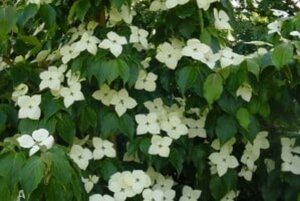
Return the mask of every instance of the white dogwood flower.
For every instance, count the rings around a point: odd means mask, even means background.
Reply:
[[[176,193],[175,190],[171,189],[166,189],[164,190],[163,191],[163,199],[161,200],[166,201],[174,201],[175,195],[176,197]]]
[[[241,96],[241,98],[247,102],[249,102],[251,100],[252,94],[252,89],[251,85],[247,84],[249,83],[245,83],[241,85],[236,92],[236,96]]]
[[[90,53],[94,55],[96,55],[97,51],[97,44],[100,43],[100,40],[96,37],[92,35],[87,32],[84,32],[81,38],[81,40],[75,43],[75,50],[79,52],[86,50]]]
[[[197,0],[197,2],[198,8],[203,9],[206,11],[209,9],[211,3],[212,4],[214,2],[219,1],[220,0]]]
[[[80,52],[78,51],[76,51],[76,45],[74,44],[70,45],[66,45],[64,46],[60,49],[60,53],[62,56],[62,61],[65,65],[66,64],[72,59],[77,58],[75,57],[79,56]]]
[[[169,43],[167,42],[165,42],[157,47],[158,51],[155,58],[162,63],[163,63],[169,68],[173,70],[177,67],[177,64],[180,59],[182,58],[181,49],[175,48]]]
[[[248,168],[250,167],[245,166],[243,167],[242,168],[238,174],[238,176],[243,177],[245,180],[250,181],[252,180],[253,173],[256,171],[257,166],[253,166],[253,169]]]
[[[111,88],[107,85],[105,84],[101,86],[99,90],[95,91],[92,95],[92,97],[96,99],[96,100],[100,100],[104,105],[109,106],[111,103],[111,101],[113,97],[117,92],[115,90],[109,89]]]
[[[189,2],[189,0],[166,0],[166,7],[169,9],[176,7],[178,5],[183,5]]]
[[[148,133],[155,134],[159,134],[160,132],[160,127],[158,123],[158,117],[156,113],[150,113],[146,115],[141,114],[135,115],[135,119],[138,124],[137,129],[136,128],[137,135],[140,135]]]
[[[49,135],[49,132],[45,129],[41,128],[43,129],[40,129],[33,131],[32,136],[27,134],[25,134],[17,138],[17,140],[20,146],[24,148],[30,149],[29,154],[29,156],[31,156],[35,154],[37,152],[43,147],[47,148],[45,149],[49,149],[53,146],[54,142],[54,139],[52,135]]]
[[[117,113],[119,117],[123,115],[126,111],[127,109],[131,109],[135,107],[137,104],[138,103],[134,99],[129,96],[127,90],[125,89],[121,89],[121,90],[115,93],[112,98],[111,103],[113,105],[115,105],[115,110]]]
[[[165,131],[169,137],[170,137],[173,139],[179,139],[180,137],[180,136],[188,134],[188,129],[186,126],[176,114],[172,113],[168,118],[167,121],[163,121],[161,124],[161,129]]]
[[[28,86],[26,84],[22,83],[20,84],[16,87],[15,87],[13,92],[12,95],[12,100],[15,102],[17,102],[18,98],[26,94],[27,94],[28,90]]]
[[[155,0],[151,2],[149,10],[152,11],[166,10],[167,9],[165,0]]]
[[[37,120],[39,119],[41,114],[41,110],[39,106],[41,102],[41,95],[35,95],[31,96],[23,95],[24,96],[20,96],[17,101],[17,104],[20,108],[18,113],[18,117],[21,119],[27,118],[35,120]]]
[[[146,91],[151,92],[155,91],[156,87],[156,83],[155,82],[157,79],[157,75],[151,72],[149,73],[145,72],[147,71],[141,70],[139,72],[138,78],[135,84],[135,89],[141,90],[144,89]]]
[[[153,190],[148,188],[149,189],[145,189],[142,194],[143,198],[143,201],[162,201],[163,199],[163,195],[164,195],[162,190],[158,189]]]
[[[79,83],[75,83],[69,87],[65,87],[61,88],[60,93],[60,94],[64,99],[64,104],[66,108],[67,108],[72,105],[75,101],[80,101],[85,99],[83,93],[81,91],[81,84]]]
[[[204,127],[205,123],[205,118],[201,118],[197,120],[190,118],[186,118],[184,121],[184,122],[188,127],[188,136],[189,138],[193,138],[197,137],[206,138],[207,136],[207,135],[206,131]]]
[[[215,152],[211,154],[210,153],[209,159],[211,162],[217,166],[217,172],[220,177],[224,175],[227,172],[228,168],[236,168],[239,164],[235,156],[231,155],[230,156],[231,150],[231,148],[227,145],[226,144],[222,146],[219,152]]]
[[[115,199],[109,195],[102,195],[98,194],[94,194],[89,197],[89,201],[115,201]]]
[[[92,188],[93,190],[94,185],[98,183],[99,179],[99,177],[95,175],[89,175],[89,177],[88,178],[84,178],[82,177],[81,179],[84,184],[84,187],[87,193],[91,192]]]
[[[267,25],[268,30],[268,34],[279,33],[280,33],[282,25],[282,21],[277,21],[277,20]]]
[[[300,40],[300,32],[298,31],[294,31],[290,32],[291,37],[292,36],[295,36],[299,38]]]
[[[189,186],[187,186],[185,185],[182,190],[182,195],[179,200],[180,201],[196,201],[200,198],[201,192],[201,190],[194,190]]]
[[[194,39],[189,39],[187,42],[187,46],[185,46],[182,50],[182,55],[190,57],[196,60],[201,61],[204,59],[204,54],[205,54],[211,51],[210,47],[205,44],[202,43],[197,39],[192,38]]]
[[[227,67],[231,65],[239,65],[243,61],[245,57],[242,55],[237,54],[232,51],[233,50],[227,47],[223,49],[219,52],[221,56],[220,61],[221,66],[222,68]]]
[[[117,57],[121,54],[123,49],[122,45],[128,44],[127,43],[126,37],[120,36],[114,32],[110,31],[111,32],[107,33],[107,38],[109,39],[104,39],[99,45],[99,47],[105,49],[109,49],[112,54],[116,57]]]
[[[214,16],[215,20],[214,24],[216,29],[223,30],[230,30],[232,29],[229,23],[229,18],[225,11],[222,10],[218,11],[215,7],[214,9]]]
[[[151,180],[149,176],[144,172],[141,170],[133,170],[132,173],[132,175],[134,182],[132,185],[132,187],[133,191],[137,194],[141,194],[143,192],[144,188],[148,188],[151,184]]]
[[[172,142],[172,138],[168,137],[161,137],[157,135],[153,135],[151,139],[151,144],[149,148],[148,153],[152,155],[158,155],[162,157],[168,157],[170,152],[170,150],[169,146],[170,146]]]
[[[89,163],[89,159],[90,160],[93,158],[92,153],[88,148],[83,148],[82,146],[78,145],[73,145],[71,148],[69,155],[72,160],[77,164],[80,169],[84,170],[88,167]]]
[[[136,15],[136,13],[135,11],[130,9],[130,7],[123,4],[120,9],[117,8],[112,6],[110,9],[109,14],[109,20],[110,24],[114,25],[122,21],[123,21],[128,24],[131,24],[134,16]]]
[[[105,155],[106,156],[111,158],[116,157],[116,152],[114,148],[113,147],[113,143],[109,142],[111,141],[100,139],[102,138],[94,137],[92,140],[93,145],[95,149],[94,148],[93,154],[93,158],[96,160],[102,159]]]
[[[42,90],[46,88],[48,88],[52,90],[59,90],[61,86],[61,79],[64,73],[58,70],[60,69],[55,66],[50,66],[47,71],[45,71],[41,72],[39,76],[42,81],[41,81],[39,86],[40,90]]]
[[[138,27],[134,26],[130,26],[131,32],[131,34],[129,40],[130,43],[137,43],[142,45],[143,47],[143,48],[147,49],[148,47],[148,42],[147,37],[149,34],[149,32],[143,29],[139,29]]]

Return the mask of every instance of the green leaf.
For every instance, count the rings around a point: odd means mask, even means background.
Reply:
[[[136,127],[134,119],[129,115],[127,114],[125,114],[121,116],[119,120],[119,130],[131,140],[134,138],[135,130]]]
[[[68,114],[60,114],[58,115],[57,116],[57,126],[56,124],[57,131],[60,137],[66,142],[70,144],[72,144],[76,133],[76,128],[74,123]]]
[[[68,20],[71,22],[75,15],[80,21],[82,21],[83,22],[86,15],[88,11],[91,6],[91,4],[89,0],[77,0],[72,6],[70,11],[69,13]]]
[[[117,77],[118,79],[119,73],[119,63],[117,59],[113,59],[115,60],[111,60],[104,62],[102,66],[104,75],[107,81],[110,83],[116,79]]]
[[[117,61],[118,65],[119,75],[122,79],[124,83],[127,83],[130,77],[130,68],[126,62],[124,60],[118,59]]]
[[[250,123],[248,127],[248,130],[246,131],[242,130],[242,134],[250,141],[252,142],[253,141],[260,130],[260,125],[258,121],[255,117],[256,116],[250,115]]]
[[[90,127],[93,128],[95,128],[97,125],[97,115],[95,111],[90,107],[85,107],[82,112],[82,113],[80,117],[80,130],[83,132],[87,131]]]
[[[173,148],[171,148],[170,155],[169,154],[169,159],[171,163],[176,170],[178,174],[179,176],[183,168],[184,158],[184,150],[178,151],[177,149]]]
[[[210,74],[206,79],[204,83],[203,89],[204,91],[204,96],[207,101],[210,105],[215,101],[218,100],[222,93],[223,89],[223,80],[220,74],[214,73],[215,74]]]
[[[18,126],[18,130],[23,134],[30,134],[35,130],[38,128],[39,122],[40,121],[28,119],[23,119],[21,120],[20,121]]]
[[[108,113],[102,116],[101,123],[101,137],[106,139],[110,137],[115,134],[118,130],[119,125],[118,124],[119,120],[116,114],[111,112],[108,112]]]
[[[180,91],[182,95],[183,93],[184,95],[185,91],[191,88],[192,88],[195,83],[196,79],[197,79],[198,71],[196,67],[188,66],[183,68],[181,68],[178,72],[177,70],[175,77],[176,75],[176,81],[179,88],[179,92]]]
[[[226,185],[224,181],[219,177],[216,175],[212,175],[210,181],[209,186],[211,193],[211,194],[215,200],[221,200],[227,193]]]
[[[16,8],[9,6],[1,6],[0,9],[0,35],[4,36],[6,34],[10,32],[15,25],[17,21]]]
[[[55,27],[56,27],[56,12],[55,10],[51,5],[47,4],[42,4],[40,8],[39,13],[41,17],[45,23],[47,28],[49,29]]]
[[[45,120],[46,119],[48,119],[58,112],[60,110],[64,108],[64,107],[61,100],[57,99],[52,99],[54,98],[50,97],[46,99],[43,99],[42,103],[41,108],[43,112]]]
[[[45,165],[39,156],[32,156],[26,163],[24,167],[22,169],[20,175],[20,182],[23,190],[24,190],[26,197],[28,197],[29,198],[31,193],[36,189],[41,182],[43,178],[45,169]]]
[[[7,184],[7,180],[2,177],[0,177],[0,190],[1,200],[12,200],[11,196],[10,189]]]
[[[253,59],[249,59],[245,62],[247,62],[247,65],[248,71],[255,75],[258,80],[259,78],[260,68],[257,62]]]
[[[114,6],[118,8],[119,8],[124,4],[125,0],[113,0],[111,1]]]
[[[235,119],[230,116],[227,115],[223,115],[217,119],[216,133],[218,137],[220,140],[221,144],[223,144],[235,136],[237,132],[237,128]]]
[[[272,60],[275,66],[279,69],[283,67],[283,66],[287,64],[292,60],[293,56],[294,47],[293,46],[291,43],[286,43],[288,42],[284,43],[283,43],[275,47],[273,52],[272,55]]]
[[[250,123],[250,115],[247,109],[245,108],[241,108],[237,111],[236,116],[236,117],[239,123],[244,129],[248,130],[248,127]]]
[[[24,8],[24,11],[23,9],[20,15],[19,15],[17,23],[19,27],[23,28],[30,19],[31,19],[37,14],[38,10],[38,6],[35,4],[30,4]]]
[[[7,117],[6,113],[0,110],[0,135],[5,129],[6,125]]]
[[[101,161],[100,168],[100,172],[103,179],[107,181],[111,176],[112,175],[120,170],[117,169],[119,169],[117,163],[112,159],[103,159],[105,160]]]

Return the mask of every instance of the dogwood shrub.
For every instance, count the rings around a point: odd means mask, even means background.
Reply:
[[[5,0],[0,3],[0,188],[1,200],[10,201],[20,200],[101,201],[173,201],[209,201],[258,200],[273,201],[277,200],[300,201],[300,136],[299,132],[300,70],[300,14],[292,11],[284,11],[265,0],[257,2],[247,9],[244,2],[231,4],[230,0],[113,0],[109,1],[103,0]],[[244,23],[253,28],[243,29]],[[261,14],[261,8],[265,8],[266,15]]]

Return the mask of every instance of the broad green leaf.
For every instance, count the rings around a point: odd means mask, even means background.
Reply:
[[[50,29],[56,26],[56,12],[55,10],[51,5],[47,4],[42,4],[39,11],[41,17],[45,23],[47,28]]]
[[[17,21],[17,17],[16,8],[9,6],[3,6],[3,4],[0,8],[0,35],[3,36],[11,31],[12,29],[15,25]]]
[[[121,116],[119,120],[119,130],[131,140],[134,138],[135,131],[136,127],[134,119],[129,115],[127,114],[125,114]]]
[[[62,114],[64,113],[57,115],[57,124],[56,126],[58,134],[64,141],[70,144],[72,144],[73,141],[76,133],[76,128],[74,123],[68,114]]]
[[[223,80],[222,78],[219,74],[215,73],[214,74],[210,74],[206,79],[204,83],[203,89],[204,91],[204,96],[207,101],[210,105],[215,101],[218,100],[221,95],[223,91]]]
[[[104,62],[102,66],[104,75],[106,80],[110,83],[116,79],[120,75],[119,68],[119,63],[117,59],[113,59],[115,60],[110,60],[106,62]]]
[[[237,111],[236,116],[236,117],[239,123],[244,129],[248,130],[248,127],[250,123],[250,115],[247,109],[245,108],[241,108]]]
[[[100,167],[99,171],[100,169],[101,176],[103,179],[107,181],[111,176],[112,175],[117,172],[119,171],[118,165],[117,165],[116,161],[115,161],[112,159],[105,159],[101,161]]]
[[[119,126],[118,124],[119,120],[116,114],[111,112],[106,113],[108,114],[103,115],[100,123],[101,129],[101,137],[106,139],[110,137],[115,134],[118,130]]]
[[[123,4],[125,1],[126,0],[111,0],[112,5],[118,8],[120,8]]]
[[[235,136],[237,132],[237,127],[235,119],[230,116],[226,115],[223,115],[217,119],[216,133],[218,137],[220,140],[221,144],[223,144]]]
[[[247,131],[243,131],[242,129],[242,134],[250,141],[252,142],[253,141],[260,130],[260,125],[258,121],[255,117],[254,115],[250,115],[250,123],[248,127],[248,130]]]
[[[272,60],[275,66],[279,69],[286,65],[292,60],[293,56],[294,47],[293,46],[291,43],[286,43],[288,42],[284,43],[283,43],[275,47],[273,52],[272,55]]]
[[[259,79],[260,69],[260,68],[257,62],[253,59],[249,59],[245,62],[247,62],[247,65],[248,71],[255,75],[257,79]]]
[[[20,182],[23,190],[24,190],[26,197],[30,197],[30,195],[38,186],[42,181],[43,177],[44,177],[45,165],[41,158],[37,156],[32,156],[26,163],[24,167],[22,169],[20,175]]]
[[[128,82],[128,81],[130,77],[130,69],[129,65],[123,60],[119,59],[117,61],[118,65],[119,75],[122,79],[124,83]]]
[[[97,125],[97,115],[95,111],[90,107],[85,107],[82,112],[80,118],[80,130],[83,132],[87,131],[90,128],[95,128]]]
[[[209,188],[211,192],[211,194],[215,200],[220,200],[227,194],[227,190],[225,182],[219,177],[216,175],[212,175],[209,184]]]
[[[7,184],[7,180],[0,176],[0,190],[1,200],[11,200],[12,198],[9,186]]]
[[[77,0],[72,6],[68,16],[68,20],[71,22],[75,15],[79,20],[83,22],[86,15],[88,11],[91,6],[91,4],[89,0]]]
[[[174,148],[171,148],[170,152],[169,159],[171,163],[176,170],[178,174],[179,176],[183,168],[184,158],[184,150],[180,150],[180,151]]]
[[[23,119],[21,120],[20,121],[18,126],[18,130],[23,134],[31,134],[34,130],[38,129],[39,121],[35,120],[27,119]]]
[[[30,4],[26,6],[22,11],[18,18],[17,24],[22,28],[26,25],[26,23],[36,15],[38,11],[38,6],[35,4]]]
[[[186,67],[185,67],[176,72],[176,81],[180,92],[183,94],[185,93],[185,91],[191,88],[192,88],[195,83],[196,79],[197,79],[198,71],[196,67],[188,66]]]
[[[0,135],[5,129],[6,125],[7,117],[6,113],[0,110]]]

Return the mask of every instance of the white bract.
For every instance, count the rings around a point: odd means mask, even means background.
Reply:
[[[93,158],[96,160],[102,159],[105,155],[106,156],[111,158],[116,157],[116,152],[114,148],[113,147],[113,143],[109,142],[111,141],[100,139],[102,138],[94,137],[92,140],[93,145],[95,149],[94,148],[93,154]]]
[[[67,108],[72,105],[75,101],[80,101],[85,99],[83,93],[81,91],[81,84],[79,83],[75,83],[69,87],[65,87],[61,88],[60,93],[60,94],[64,99],[64,104],[66,108]]]
[[[294,138],[288,138],[284,137],[282,138],[281,139],[281,143],[282,147],[281,152],[281,158],[283,161],[283,163],[281,165],[281,170],[287,172],[292,172],[293,174],[300,175],[300,157],[297,155],[295,154],[300,154],[300,146],[295,146],[296,139]]]
[[[163,199],[163,195],[164,195],[162,190],[158,189],[154,190],[150,189],[145,189],[142,194],[143,198],[143,201],[162,201]]]
[[[158,51],[155,58],[162,63],[163,63],[170,69],[174,70],[177,66],[178,61],[182,58],[181,49],[175,48],[169,43],[167,42],[165,42],[157,47]]]
[[[137,135],[140,135],[148,133],[153,134],[159,134],[160,132],[160,127],[158,123],[158,117],[156,113],[150,113],[146,115],[141,114],[135,115],[135,119],[138,124],[137,129],[136,128]]]
[[[98,183],[99,179],[99,177],[95,175],[89,175],[89,177],[88,178],[84,178],[82,177],[81,179],[84,184],[84,187],[87,193],[91,192],[92,188],[93,190],[94,185]]]
[[[187,56],[199,61],[203,61],[204,57],[205,54],[210,52],[211,51],[210,47],[205,44],[202,43],[197,39],[192,38],[194,39],[189,39],[187,42],[187,46],[185,46],[182,50],[182,55]]]
[[[18,98],[24,95],[28,92],[28,86],[26,84],[22,83],[20,84],[16,87],[14,88],[14,92],[12,94],[12,100],[15,102],[17,102]]]
[[[300,40],[300,32],[298,31],[294,31],[290,32],[291,37],[292,36],[295,36],[299,38]]]
[[[230,30],[232,29],[229,23],[229,18],[225,11],[222,10],[218,11],[218,10],[214,8],[214,16],[215,20],[214,24],[216,29],[223,30]]]
[[[134,98],[129,97],[127,90],[124,88],[114,94],[112,98],[111,103],[113,105],[115,105],[115,110],[117,113],[119,117],[123,115],[127,110],[127,109],[131,109],[135,107],[137,104],[137,103]]]
[[[251,85],[247,84],[249,83],[245,83],[241,85],[236,92],[236,96],[241,96],[242,99],[248,102],[251,100],[252,94],[252,89]]]
[[[282,25],[282,21],[277,21],[277,20],[267,25],[267,27],[269,30],[268,29],[268,34],[279,33],[280,33]]]
[[[73,145],[71,148],[69,155],[72,160],[77,164],[80,169],[84,170],[88,167],[89,161],[90,160],[93,158],[92,153],[88,148],[83,148],[82,146],[78,145]]]
[[[96,100],[100,100],[104,105],[109,106],[111,103],[111,101],[113,97],[117,92],[115,90],[109,89],[111,88],[107,85],[105,84],[101,86],[99,90],[95,91],[92,95],[92,97],[96,99]]]
[[[44,147],[45,148],[48,150],[49,149],[53,146],[54,142],[54,139],[52,135],[49,135],[49,132],[45,129],[40,129],[33,131],[32,136],[27,134],[25,134],[17,138],[17,140],[20,146],[24,148],[30,149],[29,154],[29,156],[31,156],[35,154],[37,152]]]
[[[109,195],[102,195],[98,194],[94,194],[89,197],[89,201],[115,201],[115,199]]]
[[[178,5],[183,5],[189,2],[189,0],[166,0],[166,7],[169,9],[176,7]]]
[[[197,120],[190,118],[186,118],[184,121],[188,128],[188,136],[189,138],[193,138],[197,137],[206,138],[207,136],[207,135],[206,131],[204,127],[206,118],[204,117],[201,118]]]
[[[111,32],[107,33],[107,38],[109,39],[104,39],[99,45],[100,48],[105,49],[109,49],[112,54],[116,57],[117,57],[121,54],[123,49],[122,45],[128,44],[127,43],[126,37],[120,36],[114,32],[110,31]]]
[[[42,90],[46,88],[48,88],[52,90],[59,90],[61,86],[61,82],[62,82],[64,77],[63,74],[64,71],[61,71],[59,67],[58,69],[56,66],[50,66],[47,71],[45,71],[41,72],[39,76],[41,80],[39,87],[41,91]]]
[[[185,185],[182,190],[182,195],[179,200],[180,201],[196,201],[200,198],[201,192],[200,190],[194,190],[189,186],[187,186]]]
[[[168,119],[167,120],[162,122],[161,125],[161,129],[165,131],[169,137],[173,138],[174,139],[178,139],[181,137],[179,136],[185,135],[188,133],[188,129],[184,123],[182,123],[181,119],[176,114],[172,113],[173,114],[170,114]]]
[[[157,79],[157,75],[151,72],[149,73],[145,72],[147,71],[141,70],[139,72],[138,78],[135,84],[134,88],[140,90],[144,89],[146,91],[151,92],[155,91],[156,87],[156,82],[155,82]]]
[[[74,44],[70,45],[66,45],[64,46],[60,49],[60,53],[62,56],[62,61],[65,65],[66,64],[72,59],[77,58],[75,57],[79,56],[80,52],[78,51],[76,51],[76,45]]]
[[[152,1],[149,9],[150,11],[154,11],[165,10],[167,9],[165,0],[156,0]]]
[[[86,50],[90,53],[94,55],[96,55],[97,51],[97,44],[100,43],[100,40],[96,37],[92,35],[87,32],[84,32],[82,36],[80,41],[76,42],[75,45],[75,51],[81,52],[85,50]]]
[[[235,53],[229,48],[227,47],[219,51],[220,55],[221,53],[220,63],[222,68],[227,67],[231,65],[238,65],[244,60],[244,56]]]
[[[170,152],[170,150],[169,146],[170,146],[172,142],[172,138],[168,137],[161,137],[157,135],[153,135],[151,139],[151,144],[149,148],[148,153],[152,155],[158,155],[162,157],[168,157]]]
[[[123,4],[120,9],[119,9],[115,7],[111,7],[109,14],[109,20],[110,24],[114,25],[118,23],[119,22],[123,21],[127,23],[127,24],[131,24],[131,23],[133,19],[134,15],[136,15],[136,12],[134,10],[130,10],[130,7],[129,7],[124,4]]]
[[[137,43],[143,46],[143,48],[147,49],[148,47],[148,43],[147,36],[149,35],[148,31],[147,31],[143,29],[139,29],[138,27],[134,26],[130,26],[131,32],[131,34],[129,40],[130,43]]]
[[[222,176],[227,172],[228,168],[236,168],[239,164],[235,156],[231,155],[230,155],[233,149],[232,147],[232,143],[229,141],[222,146],[220,147],[219,152],[215,152],[211,154],[210,153],[209,160],[210,160],[212,164],[216,165],[218,175],[221,176]],[[218,147],[217,145],[213,145],[212,143],[213,148],[214,146]]]
[[[238,174],[238,176],[243,177],[245,180],[250,181],[252,180],[253,173],[256,171],[257,166],[254,166],[253,169],[251,169],[246,166],[244,166]]]
[[[200,9],[204,9],[205,11],[209,9],[211,3],[212,4],[214,2],[219,1],[220,0],[197,0],[197,4]]]
[[[23,95],[24,96],[20,96],[17,101],[17,104],[20,108],[18,114],[18,118],[22,119],[27,118],[35,120],[37,120],[39,119],[41,114],[41,110],[39,106],[41,102],[41,95],[35,95],[31,96]]]

